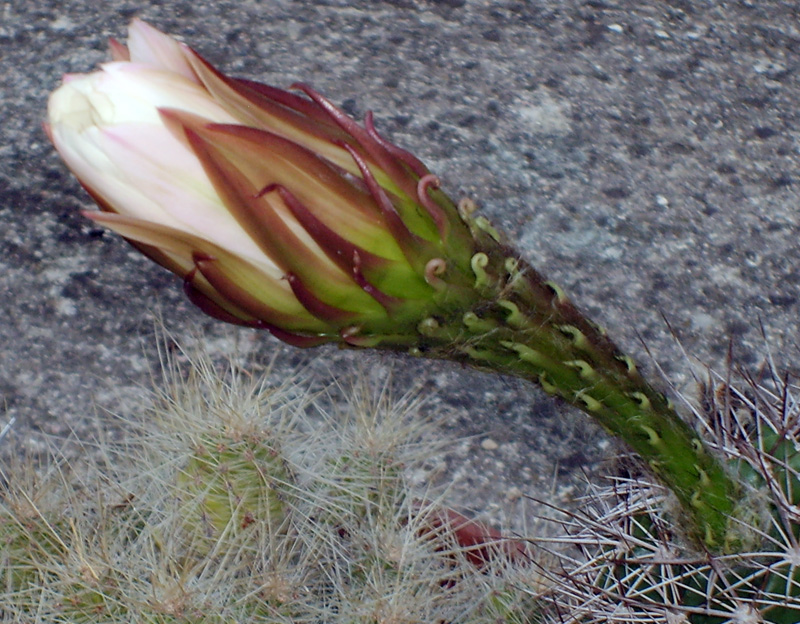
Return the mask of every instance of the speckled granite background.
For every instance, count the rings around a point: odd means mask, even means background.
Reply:
[[[155,0],[94,2],[71,0],[13,0],[0,4],[0,423],[17,418],[3,450],[39,449],[43,434],[83,433],[98,407],[124,412],[136,409],[156,358],[152,316],[157,309],[179,340],[204,331],[212,351],[220,356],[235,348],[265,359],[277,352],[281,372],[306,362],[323,380],[330,370],[351,370],[359,354],[331,349],[297,352],[265,335],[227,328],[205,318],[184,300],[178,280],[136,254],[118,238],[99,231],[77,213],[92,204],[58,160],[41,130],[47,95],[65,72],[85,72],[106,58],[106,37],[124,38],[127,22],[136,15],[184,39],[226,72],[285,86],[296,80],[307,81],[357,116],[374,109],[380,130],[427,161],[454,196],[473,196],[492,220],[511,235],[539,268],[556,280],[632,354],[647,362],[640,336],[677,386],[686,387],[690,370],[661,317],[666,315],[687,350],[715,367],[722,367],[730,338],[740,362],[755,368],[763,355],[762,323],[779,364],[793,366],[798,334],[800,187],[800,13],[794,0],[691,1],[687,0],[300,0]],[[476,437],[457,444],[439,469],[473,507],[506,508],[514,487],[537,494],[549,489],[555,473],[566,488],[581,468],[603,457],[607,443],[586,420],[515,380],[501,380],[451,365],[372,355],[373,366],[392,366],[400,387],[425,379],[429,413],[444,417],[448,435]]]

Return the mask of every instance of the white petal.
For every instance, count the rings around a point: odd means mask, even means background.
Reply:
[[[52,94],[49,104],[50,125],[54,143],[61,156],[79,179],[97,193],[119,213],[193,233],[243,256],[266,271],[275,273],[276,267],[228,212],[193,152],[166,128],[157,110],[160,105],[199,114],[217,122],[236,122],[200,86],[174,74],[131,63],[109,63],[100,72],[72,79]]]
[[[140,19],[134,19],[129,27],[128,38],[128,47],[132,62],[145,64],[157,68],[177,73],[189,80],[195,82],[199,82],[184,53],[183,48],[176,40],[159,31]]]

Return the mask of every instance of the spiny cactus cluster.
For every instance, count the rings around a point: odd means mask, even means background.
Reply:
[[[165,384],[154,403],[140,420],[120,422],[123,442],[84,443],[87,459],[82,465],[63,463],[57,455],[38,470],[21,462],[3,467],[0,497],[0,622],[13,622],[274,623],[522,623],[532,621],[535,606],[526,590],[539,582],[536,569],[522,547],[487,542],[495,533],[444,508],[438,498],[415,496],[405,474],[434,450],[417,413],[413,396],[396,400],[361,383],[348,391],[353,399],[332,414],[308,385],[293,379],[278,386],[251,384],[240,369],[220,377],[205,358],[191,360],[183,377],[176,375],[179,358],[172,358]]]
[[[558,612],[551,621],[579,623],[755,624],[759,623],[796,624],[800,621],[800,424],[799,386],[767,365],[766,374],[757,380],[744,375],[741,383],[733,384],[730,377],[714,377],[704,387],[703,398],[692,407],[695,415],[704,426],[710,445],[727,460],[728,467],[747,491],[735,512],[728,552],[719,554],[699,551],[686,542],[681,532],[680,515],[666,490],[639,474],[617,479],[608,487],[594,489],[579,512],[571,513],[566,524],[569,542],[580,546],[582,557],[569,560],[553,579],[557,588],[551,593]]]

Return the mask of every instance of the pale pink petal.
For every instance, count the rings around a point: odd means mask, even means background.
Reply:
[[[210,97],[206,91],[199,85],[173,73],[152,68],[148,66],[135,63],[107,63],[102,66],[102,72],[92,75],[92,80],[85,85],[79,85],[74,82],[69,84],[77,89],[83,88],[99,99],[106,95],[113,104],[114,108],[111,118],[102,120],[106,123],[113,123],[129,121],[143,121],[161,124],[156,108],[174,108],[186,111],[218,123],[237,123],[236,119]]]
[[[133,20],[129,28],[128,41],[128,47],[130,54],[130,60],[135,63],[140,63],[179,74],[192,82],[199,82],[184,53],[183,48],[177,41],[137,18]]]
[[[104,132],[97,140],[98,147],[114,162],[124,163],[118,174],[128,187],[146,189],[147,196],[154,201],[145,210],[122,199],[113,201],[119,212],[189,231],[247,258],[265,271],[275,274],[277,269],[233,217],[221,200],[196,157],[187,147],[161,128],[135,125],[119,125]]]

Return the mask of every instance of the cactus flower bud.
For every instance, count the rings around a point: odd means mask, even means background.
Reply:
[[[370,117],[362,128],[307,86],[296,85],[307,97],[251,82],[224,77],[193,51],[138,20],[131,25],[129,48],[113,43],[115,59],[90,75],[68,76],[49,102],[49,133],[59,153],[103,211],[88,216],[123,235],[145,253],[183,278],[191,299],[210,314],[229,321],[266,328],[287,341],[308,345],[337,339],[357,344],[414,330],[419,320],[438,308],[451,306],[452,292],[440,293],[441,273],[468,270],[471,253],[469,231],[458,218],[456,206],[437,189],[438,182],[418,160],[378,136]],[[457,238],[460,244],[451,267],[442,259]]]
[[[192,50],[139,21],[132,22],[128,48],[112,41],[113,62],[86,76],[68,76],[49,101],[49,133],[59,153],[102,209],[88,216],[121,234],[147,255],[182,277],[190,299],[216,318],[266,329],[285,341],[305,347],[327,342],[402,350],[429,357],[449,359],[527,379],[589,413],[609,431],[625,440],[675,492],[686,512],[689,532],[710,547],[723,548],[736,488],[694,431],[675,414],[666,398],[644,380],[633,363],[551,283],[529,266],[466,200],[457,205],[438,189],[439,182],[418,159],[379,136],[369,113],[362,127],[311,88],[299,83],[290,91],[223,75]]]

